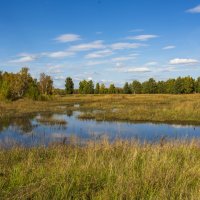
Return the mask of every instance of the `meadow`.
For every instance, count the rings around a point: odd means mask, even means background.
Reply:
[[[109,199],[167,199],[186,199],[195,200],[199,199],[200,193],[200,150],[199,141],[187,142],[162,142],[155,144],[142,144],[132,141],[124,141],[118,140],[111,144],[106,139],[97,143],[89,142],[83,147],[77,146],[75,143],[70,145],[52,145],[47,148],[41,147],[28,149],[20,148],[14,148],[10,150],[0,150],[0,199],[96,199],[100,199],[104,200]]]

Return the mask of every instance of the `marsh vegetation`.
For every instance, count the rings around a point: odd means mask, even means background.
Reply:
[[[196,124],[200,124],[200,94],[178,95],[164,95],[160,94],[154,95],[152,94],[134,95],[114,94],[112,95],[71,95],[63,97],[58,96],[54,96],[53,100],[45,101],[34,101],[26,99],[22,99],[17,101],[11,102],[4,102],[0,101],[0,118],[5,118],[5,116],[17,116],[39,112],[55,112],[62,113],[68,111],[79,110],[85,112],[79,118],[102,120],[113,120],[136,121],[143,121],[162,122],[175,123]],[[91,112],[97,110],[100,112]]]
[[[142,144],[132,141],[124,141],[118,140],[111,144],[106,139],[99,142],[89,142],[83,148],[74,144],[68,145],[55,145],[44,148],[44,147],[27,149],[23,148],[16,148],[9,150],[0,150],[0,198],[3,199],[164,199],[195,199],[199,199],[200,193],[200,154],[199,141],[187,142],[179,142],[177,141],[165,143],[151,144]]]
[[[0,101],[0,123],[1,137],[6,134],[16,139],[15,131],[17,130],[28,146],[20,146],[14,142],[7,148],[0,148],[0,199],[119,199],[198,199],[200,190],[200,153],[200,146],[198,137],[200,112],[199,94],[181,95],[127,95],[123,94],[103,95],[78,95],[54,96],[48,101],[34,101],[26,98],[15,101]],[[104,134],[96,140],[92,140],[86,132],[81,123],[90,124],[99,130],[96,120],[101,122],[106,129],[105,123],[113,122],[113,128],[111,133],[117,132],[115,128],[117,123],[128,122],[127,127],[134,131],[138,123],[148,122],[161,123],[159,130],[164,130],[163,123],[177,124],[175,127],[178,131],[179,125],[192,125],[186,128],[186,136],[189,130],[193,131],[197,137],[194,141],[192,136],[189,141],[181,138],[170,140],[161,137],[157,140],[142,142],[135,138],[111,139],[105,139]],[[82,131],[84,143],[71,138],[65,133],[74,133],[71,124]],[[151,132],[150,126],[146,125],[142,129],[138,129],[142,137],[142,130]],[[126,130],[122,128],[120,132],[122,137]],[[30,138],[31,138],[36,146],[30,144]],[[44,147],[37,144],[49,144]],[[49,140],[51,135],[55,140]],[[73,112],[78,113],[75,117]],[[180,128],[180,132],[185,130]],[[168,126],[167,131],[170,135]]]

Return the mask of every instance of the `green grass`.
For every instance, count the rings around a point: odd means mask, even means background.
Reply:
[[[57,145],[46,148],[40,147],[28,149],[20,148],[14,148],[10,150],[0,150],[0,199],[79,199],[100,199],[104,200],[111,199],[153,199],[175,199],[179,200],[190,199],[198,200],[200,196],[200,147],[199,141],[193,142],[170,142],[159,144],[149,144],[141,145],[135,142],[119,141],[111,144],[106,140],[96,143],[90,142],[84,147],[69,145]]]

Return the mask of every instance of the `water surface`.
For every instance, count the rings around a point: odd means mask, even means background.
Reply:
[[[140,123],[118,122],[114,121],[112,122],[104,121],[98,122],[94,120],[81,120],[77,118],[80,112],[76,111],[75,112],[67,111],[66,114],[56,114],[48,113],[38,114],[30,116],[19,117],[6,120],[0,124],[0,145],[3,146],[23,145],[28,146],[43,145],[47,145],[50,143],[67,141],[72,135],[83,140],[87,140],[91,139],[96,140],[106,137],[111,141],[117,138],[126,139],[136,139],[142,141],[147,141],[152,142],[160,140],[161,138],[172,139],[191,139],[200,137],[200,126],[184,125],[172,125],[166,124],[144,123]]]

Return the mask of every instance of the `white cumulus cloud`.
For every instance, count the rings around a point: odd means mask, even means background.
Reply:
[[[185,65],[183,64],[189,64],[187,65],[191,64],[195,64],[199,62],[198,60],[189,58],[176,58],[169,61],[169,63],[173,65],[177,65],[181,64]]]

